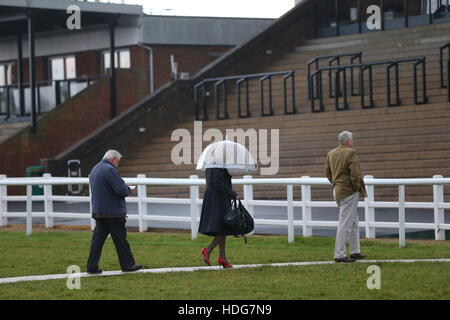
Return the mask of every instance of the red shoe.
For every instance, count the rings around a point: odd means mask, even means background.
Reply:
[[[233,266],[231,264],[227,263],[227,261],[221,258],[218,258],[217,263],[218,261],[218,264],[224,268],[233,268]]]
[[[211,261],[210,263],[208,255],[207,250],[206,248],[202,248],[201,252],[199,256],[203,255],[203,261],[206,265],[211,266]]]

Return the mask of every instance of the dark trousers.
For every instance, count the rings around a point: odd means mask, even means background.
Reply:
[[[90,250],[90,253],[87,264],[87,271],[94,271],[100,268],[98,265],[104,243],[108,235],[111,234],[116,249],[120,264],[121,269],[129,268],[136,264],[129,244],[127,240],[127,234],[125,226],[126,221],[125,217],[122,218],[104,218],[96,219],[96,226],[93,233]]]

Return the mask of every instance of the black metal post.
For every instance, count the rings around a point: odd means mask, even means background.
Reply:
[[[30,94],[31,116],[32,120],[31,133],[34,134],[37,132],[37,122],[36,105],[35,78],[35,49],[34,28],[33,30],[34,24],[34,19],[33,15],[31,11],[29,11],[27,20],[28,24],[28,32],[29,54],[29,78]]]
[[[433,24],[433,14],[431,6],[432,5],[431,0],[428,0],[429,17],[429,24]]]
[[[362,26],[361,9],[361,0],[358,0],[357,2],[358,18],[358,32],[361,33],[362,33]]]
[[[399,107],[401,105],[400,92],[399,75],[399,65],[398,62],[395,66],[396,91],[396,103]]]
[[[373,74],[372,65],[369,65],[369,87],[370,103],[370,107],[374,107],[373,92]]]
[[[317,12],[316,1],[313,1],[313,10],[314,26],[314,37],[317,38],[318,36],[318,25]]]
[[[339,36],[340,34],[339,17],[339,13],[340,9],[339,4],[339,0],[335,0],[335,7],[336,23],[336,36]]]
[[[404,10],[405,24],[405,28],[408,28],[409,27],[409,23],[408,8],[408,0],[404,0],[403,3]]]
[[[24,116],[25,114],[25,102],[23,81],[24,77],[23,68],[23,53],[22,38],[22,34],[18,32],[17,37],[17,52],[18,56],[17,61],[17,81],[19,97],[19,104],[20,116]]]
[[[319,72],[318,77],[318,94],[320,101],[320,112],[323,112],[325,110],[323,100],[323,95],[322,78],[322,72]]]
[[[417,67],[418,63],[415,63],[413,67],[413,71],[414,83],[413,81],[414,87],[414,102],[417,106],[418,102],[418,93],[417,76]]]
[[[198,85],[194,86],[194,102],[195,120],[198,121],[199,119],[198,101],[198,100]]]
[[[429,103],[428,102],[427,91],[426,74],[426,62],[425,57],[424,60],[422,62],[422,83],[423,95],[423,99],[422,103],[425,104]]]
[[[115,28],[118,16],[116,16],[110,19],[109,25],[110,45],[109,51],[110,53],[110,115],[113,119],[117,114],[117,102],[116,81],[115,58]]]
[[[12,88],[8,85],[5,86],[6,92],[6,99],[5,103],[6,109],[6,119],[9,119],[11,115],[11,113],[10,108],[11,110],[10,103],[11,98],[10,93],[10,89]]]
[[[203,112],[204,116],[203,119],[204,121],[208,120],[207,103],[207,97],[206,84],[203,84],[202,88],[203,104]]]
[[[448,96],[448,102],[450,102],[450,60],[449,58],[447,65],[447,83],[448,85],[447,84]]]

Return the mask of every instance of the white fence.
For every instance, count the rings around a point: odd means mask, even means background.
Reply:
[[[376,228],[385,228],[398,229],[400,247],[405,247],[405,229],[420,229],[435,230],[435,240],[445,240],[445,230],[450,230],[450,224],[445,224],[444,217],[444,209],[450,209],[450,203],[444,203],[444,185],[450,185],[450,178],[437,177],[420,179],[375,179],[371,176],[365,176],[364,180],[367,188],[368,197],[358,203],[358,207],[364,208],[365,216],[365,221],[360,221],[359,226],[365,228],[365,234],[367,238],[375,238]],[[313,178],[309,177],[293,178],[262,178],[254,179],[250,176],[245,175],[243,179],[233,179],[233,185],[243,185],[243,202],[252,216],[254,216],[254,207],[261,206],[286,207],[286,219],[260,219],[255,216],[255,225],[286,226],[288,231],[288,242],[294,242],[294,226],[301,226],[303,236],[311,236],[313,227],[337,227],[337,221],[318,221],[312,219],[312,208],[327,208],[336,207],[336,203],[332,201],[311,201],[311,186],[330,186],[327,178]],[[192,175],[189,179],[149,178],[139,174],[136,178],[124,178],[127,184],[137,185],[137,196],[131,196],[127,198],[127,203],[138,203],[138,215],[129,215],[129,220],[138,220],[140,232],[147,230],[149,221],[168,221],[190,222],[192,239],[197,237],[198,224],[202,201],[199,196],[199,186],[205,185],[205,180]],[[90,202],[90,196],[60,196],[52,194],[52,185],[68,185],[89,184],[88,178],[76,178],[54,177],[46,173],[43,178],[8,178],[4,175],[0,175],[0,226],[6,226],[8,218],[17,217],[26,217],[26,232],[29,236],[32,232],[32,217],[43,217],[47,228],[53,227],[55,218],[85,219],[91,219],[91,229],[95,227],[95,222],[87,213],[54,212],[53,207],[53,201]],[[146,186],[188,186],[190,190],[190,199],[148,197]],[[253,187],[257,185],[277,185],[286,187],[287,193],[287,200],[253,200]],[[147,203],[160,204],[185,204],[190,205],[190,216],[154,215],[147,211]],[[405,187],[418,185],[429,186],[433,189],[433,202],[405,202]],[[434,209],[434,221],[430,223],[419,223],[405,222],[405,209]],[[375,186],[398,186],[398,202],[375,201]],[[375,208],[397,208],[399,213],[399,222],[387,222],[375,221]],[[26,202],[26,212],[8,212],[7,203],[14,201]],[[26,196],[11,196],[7,194],[7,186],[26,186]],[[32,212],[32,201],[44,201],[44,212]],[[32,195],[32,189],[33,185],[43,185],[44,195]],[[294,187],[300,187],[301,202],[294,200]],[[302,216],[301,220],[294,219],[294,207],[301,208]]]

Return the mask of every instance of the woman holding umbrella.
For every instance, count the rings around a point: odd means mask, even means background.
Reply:
[[[197,165],[197,169],[205,170],[206,186],[203,202],[199,227],[199,233],[214,237],[209,245],[201,250],[201,255],[205,264],[211,265],[210,258],[211,253],[216,246],[219,246],[219,257],[217,261],[223,268],[232,268],[226,257],[226,236],[231,234],[224,222],[224,217],[227,211],[231,210],[231,200],[239,200],[239,195],[232,188],[231,177],[230,172],[234,173],[254,171],[256,169],[253,158],[245,147],[239,144],[226,140],[209,145],[204,151],[200,157]],[[240,162],[236,159],[244,159]]]

